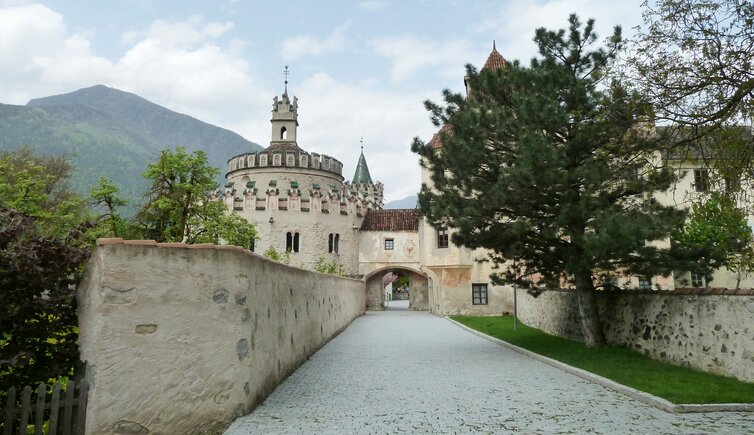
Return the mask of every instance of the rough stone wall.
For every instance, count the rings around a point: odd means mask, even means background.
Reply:
[[[122,242],[118,239],[101,239],[90,261],[85,279],[78,291],[81,356],[88,364],[91,387],[87,412],[87,434],[124,433],[181,434],[214,433],[222,430],[236,417],[247,413],[260,402],[288,375],[320,347],[365,311],[364,282],[311,272],[268,261],[238,247],[205,245],[157,244],[151,241]]]
[[[644,353],[655,359],[666,361],[704,371],[735,377],[739,379],[754,382],[754,290],[694,289],[680,289],[672,292],[642,292],[638,291],[606,292],[598,294],[598,306],[607,342],[631,348]],[[519,316],[524,323],[555,335],[579,339],[581,335],[574,291],[545,291],[536,298],[523,291],[519,291]]]

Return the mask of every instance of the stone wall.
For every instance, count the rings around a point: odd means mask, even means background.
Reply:
[[[269,261],[240,248],[208,245],[156,244],[151,241],[121,241],[117,239],[101,239],[88,265],[87,275],[78,292],[81,358],[87,362],[91,387],[87,412],[87,433],[129,433],[176,434],[214,433],[222,430],[235,418],[249,412],[315,351],[365,311],[365,282],[310,272]]]
[[[679,289],[675,291],[642,292],[638,291],[608,292],[598,292],[598,306],[607,342],[631,348],[644,353],[655,359],[662,360],[708,372],[734,377],[743,380],[754,382],[754,290],[694,289]],[[574,291],[545,291],[536,298],[524,291],[519,291],[519,317],[524,323],[555,335],[579,339],[581,335]]]

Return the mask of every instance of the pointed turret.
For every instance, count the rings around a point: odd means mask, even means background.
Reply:
[[[481,67],[480,72],[486,70],[491,71],[495,71],[499,69],[505,68],[508,64],[507,60],[497,51],[495,42],[493,39],[493,48],[486,61],[482,68]],[[466,91],[467,96],[469,95],[471,90],[469,88],[468,76],[464,76],[464,84]]]
[[[505,59],[496,49],[495,41],[493,41],[493,49],[481,70],[489,70],[493,71],[499,69],[507,67],[507,62]]]
[[[363,146],[352,181],[352,183],[371,184],[373,183],[372,179],[370,175],[369,171],[365,157],[363,153]]]

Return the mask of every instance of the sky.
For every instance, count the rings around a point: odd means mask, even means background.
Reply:
[[[536,28],[565,29],[569,13],[577,13],[582,19],[595,18],[599,37],[608,37],[615,25],[622,25],[625,35],[641,22],[641,0],[608,1],[600,0],[367,0],[363,1],[125,0],[52,0],[48,1],[0,0],[0,104],[26,104],[29,99],[64,93],[99,84],[131,92],[170,109],[231,130],[265,147],[271,139],[270,114],[273,98],[283,92],[283,67],[289,65],[289,94],[299,97],[298,145],[306,151],[328,154],[343,162],[345,179],[353,177],[363,137],[364,152],[373,179],[384,183],[386,202],[415,194],[420,188],[419,158],[409,150],[414,136],[428,141],[435,130],[423,103],[427,99],[440,103],[443,89],[462,93],[465,64],[483,65],[495,40],[498,51],[508,60],[517,59],[526,64],[538,53],[532,39]]]

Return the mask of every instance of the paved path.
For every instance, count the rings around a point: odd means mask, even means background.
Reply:
[[[701,433],[754,434],[754,413],[671,414],[634,400],[483,339],[461,329],[445,319],[419,312],[389,310],[384,312],[368,312],[315,354],[282,384],[251,414],[236,421],[225,434],[316,433],[604,433],[696,434]]]

